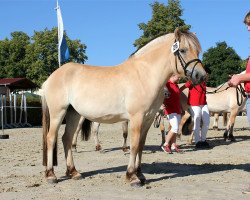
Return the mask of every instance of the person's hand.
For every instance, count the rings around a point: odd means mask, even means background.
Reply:
[[[235,87],[240,84],[240,76],[238,75],[233,75],[229,81],[228,80],[228,85],[231,87]]]

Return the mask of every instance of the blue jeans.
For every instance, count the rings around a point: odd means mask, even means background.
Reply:
[[[246,104],[246,108],[247,116],[249,125],[250,127],[250,98],[247,98]]]

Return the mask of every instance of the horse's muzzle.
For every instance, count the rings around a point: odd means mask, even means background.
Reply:
[[[196,68],[197,69],[188,70],[187,68],[186,75],[190,80],[191,78],[192,83],[195,85],[199,84],[205,80],[206,78],[206,74],[205,70],[200,69]]]

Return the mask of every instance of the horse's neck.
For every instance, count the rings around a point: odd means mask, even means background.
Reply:
[[[136,68],[136,72],[141,79],[145,81],[145,83],[149,83],[149,85],[155,87],[155,89],[159,88],[163,88],[166,82],[170,77],[173,72],[174,72],[171,61],[173,55],[170,51],[170,47],[165,44],[163,47],[155,48],[150,51],[148,51],[144,54],[139,56],[132,57],[129,61],[134,64],[132,65],[128,65],[132,68]]]

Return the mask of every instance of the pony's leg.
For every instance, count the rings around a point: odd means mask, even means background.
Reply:
[[[141,163],[142,157],[142,153],[145,143],[147,135],[149,129],[151,124],[152,124],[153,120],[150,122],[147,121],[146,124],[145,122],[142,130],[142,135],[140,139],[139,146],[139,151],[136,158],[136,166],[137,176],[140,180],[142,185],[143,184],[146,182],[146,179],[141,170]]]
[[[93,129],[93,136],[95,144],[96,151],[100,151],[101,149],[101,147],[98,135],[99,131],[100,123],[96,122],[93,122],[92,129],[93,127],[92,131]]]
[[[219,113],[214,113],[214,119],[213,126],[213,130],[217,130],[218,132],[218,123],[219,117]]]
[[[141,186],[141,182],[139,178],[137,176],[137,170],[135,165],[136,159],[136,157],[139,151],[139,146],[141,137],[142,127],[143,116],[141,115],[136,115],[131,117],[130,122],[131,133],[130,142],[130,156],[129,163],[127,168],[126,177],[128,181],[129,179],[131,187],[132,186]]]
[[[194,131],[192,131],[190,136],[188,140],[188,144],[192,145],[193,143]]]
[[[84,120],[84,117],[81,117],[78,124],[76,131],[74,134],[72,144],[72,151],[73,149],[76,153],[77,150],[76,148],[77,140],[78,136],[81,131],[82,124]]]
[[[73,161],[72,148],[72,142],[75,131],[76,132],[78,125],[79,127],[79,123],[81,116],[71,107],[70,107],[67,112],[66,117],[66,122],[65,131],[62,137],[63,144],[64,148],[66,163],[67,170],[66,171],[66,176],[68,176],[76,180],[81,178],[81,174],[75,169],[75,166]]]
[[[164,117],[163,116],[159,116],[161,117],[160,128],[161,133],[162,141],[160,146],[163,146],[165,142],[166,133],[165,130],[164,121]]]
[[[234,136],[233,135],[233,130],[235,122],[236,117],[238,113],[238,109],[236,110],[231,111],[229,122],[230,123],[228,131],[229,131],[229,134],[228,139],[232,141],[230,142],[234,142],[236,141]]]
[[[59,129],[65,114],[66,110],[62,110],[59,112],[55,112],[55,110],[52,111],[52,108],[50,111],[50,125],[49,132],[48,132],[46,140],[47,140],[47,165],[45,173],[45,177],[46,177],[48,183],[57,183],[57,178],[54,173],[53,162],[53,160],[56,156],[57,158],[56,152],[53,150],[57,148],[56,145],[57,145],[56,143]],[[54,164],[57,165],[57,163]],[[53,114],[56,113],[58,114]]]
[[[129,148],[127,144],[128,129],[128,121],[124,121],[123,123],[122,121],[122,126],[123,134],[124,142],[122,148],[122,149],[124,152],[128,152],[129,150]]]

